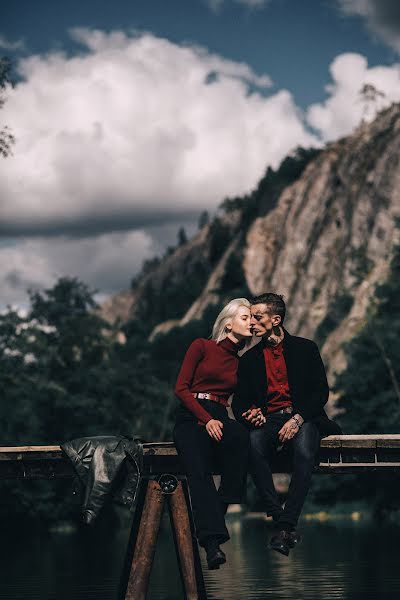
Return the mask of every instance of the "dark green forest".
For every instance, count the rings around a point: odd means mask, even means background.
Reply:
[[[336,378],[334,391],[340,395],[336,406],[339,412],[336,418],[340,424],[345,434],[400,433],[400,246],[395,246],[388,277],[385,283],[377,287],[373,299],[370,304],[364,324],[355,337],[346,344],[345,349],[347,368]],[[313,486],[313,498],[314,502],[331,506],[339,502],[363,501],[377,518],[382,519],[399,511],[400,478],[397,474],[380,472],[373,475],[347,475],[343,477],[316,477]]]

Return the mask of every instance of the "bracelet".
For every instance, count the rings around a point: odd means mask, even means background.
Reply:
[[[302,423],[300,423],[300,422],[294,415],[291,417],[296,423],[298,428],[300,429],[302,425]]]

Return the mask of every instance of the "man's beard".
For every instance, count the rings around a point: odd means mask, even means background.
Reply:
[[[266,344],[272,346],[276,346],[282,341],[283,337],[283,332],[281,328],[274,328],[279,330],[280,334],[281,335],[277,335],[274,331],[274,329],[271,329],[271,331],[266,333],[265,338]]]

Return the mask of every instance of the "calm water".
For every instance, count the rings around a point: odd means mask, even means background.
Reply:
[[[287,558],[267,550],[266,541],[271,530],[269,523],[261,519],[229,517],[229,527],[232,539],[225,547],[229,562],[218,571],[204,573],[210,600],[322,600],[398,600],[400,596],[400,528],[396,526],[378,528],[364,522],[340,521],[322,523],[303,522],[300,528],[304,534],[304,541]],[[8,600],[20,599],[61,600],[115,600],[119,574],[123,559],[128,531],[121,521],[115,520],[104,524],[95,532],[85,533],[68,527],[48,533],[38,530],[2,531],[0,570],[0,598]],[[181,600],[182,596],[174,550],[166,521],[160,537],[152,577],[149,600]]]

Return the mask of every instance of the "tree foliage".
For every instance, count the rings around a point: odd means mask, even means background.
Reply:
[[[374,300],[370,305],[366,322],[360,331],[345,347],[347,366],[343,372],[337,376],[335,390],[339,395],[337,406],[341,412],[339,420],[344,433],[355,434],[398,433],[400,420],[400,247],[396,247],[394,253],[387,282],[377,288]],[[380,473],[373,476],[349,476],[325,483],[316,487],[316,500],[332,503],[338,500],[360,500],[367,501],[375,513],[381,517],[394,509],[398,509],[398,498],[400,491],[400,482],[398,477],[391,474]]]
[[[169,385],[155,377],[149,345],[139,330],[131,329],[127,344],[123,346],[117,342],[110,327],[95,312],[96,305],[92,291],[76,279],[62,278],[49,290],[30,293],[31,307],[26,316],[12,310],[0,315],[0,384],[1,396],[0,445],[55,444],[81,436],[112,434],[134,435],[147,439],[161,439],[171,434],[165,417],[174,399]],[[3,505],[10,509],[12,497],[16,508],[25,502],[25,491],[13,483],[2,482]],[[55,485],[53,492],[42,486],[45,491],[37,505],[32,501],[28,510],[46,515],[60,488]]]
[[[11,63],[9,59],[5,57],[0,57],[0,108],[4,105],[5,99],[5,90],[12,84],[11,73]],[[7,157],[11,152],[11,148],[15,140],[8,126],[3,126],[0,130],[0,156]]]
[[[317,157],[320,152],[319,149],[312,148],[306,149],[298,147],[292,154],[284,158],[276,171],[269,166],[257,187],[251,194],[240,197],[229,198],[225,199],[221,205],[221,209],[229,213],[239,209],[242,213],[242,228],[245,232],[247,228],[253,221],[256,217],[265,215],[275,207],[280,195],[284,188],[291,184],[299,178],[310,161]]]

